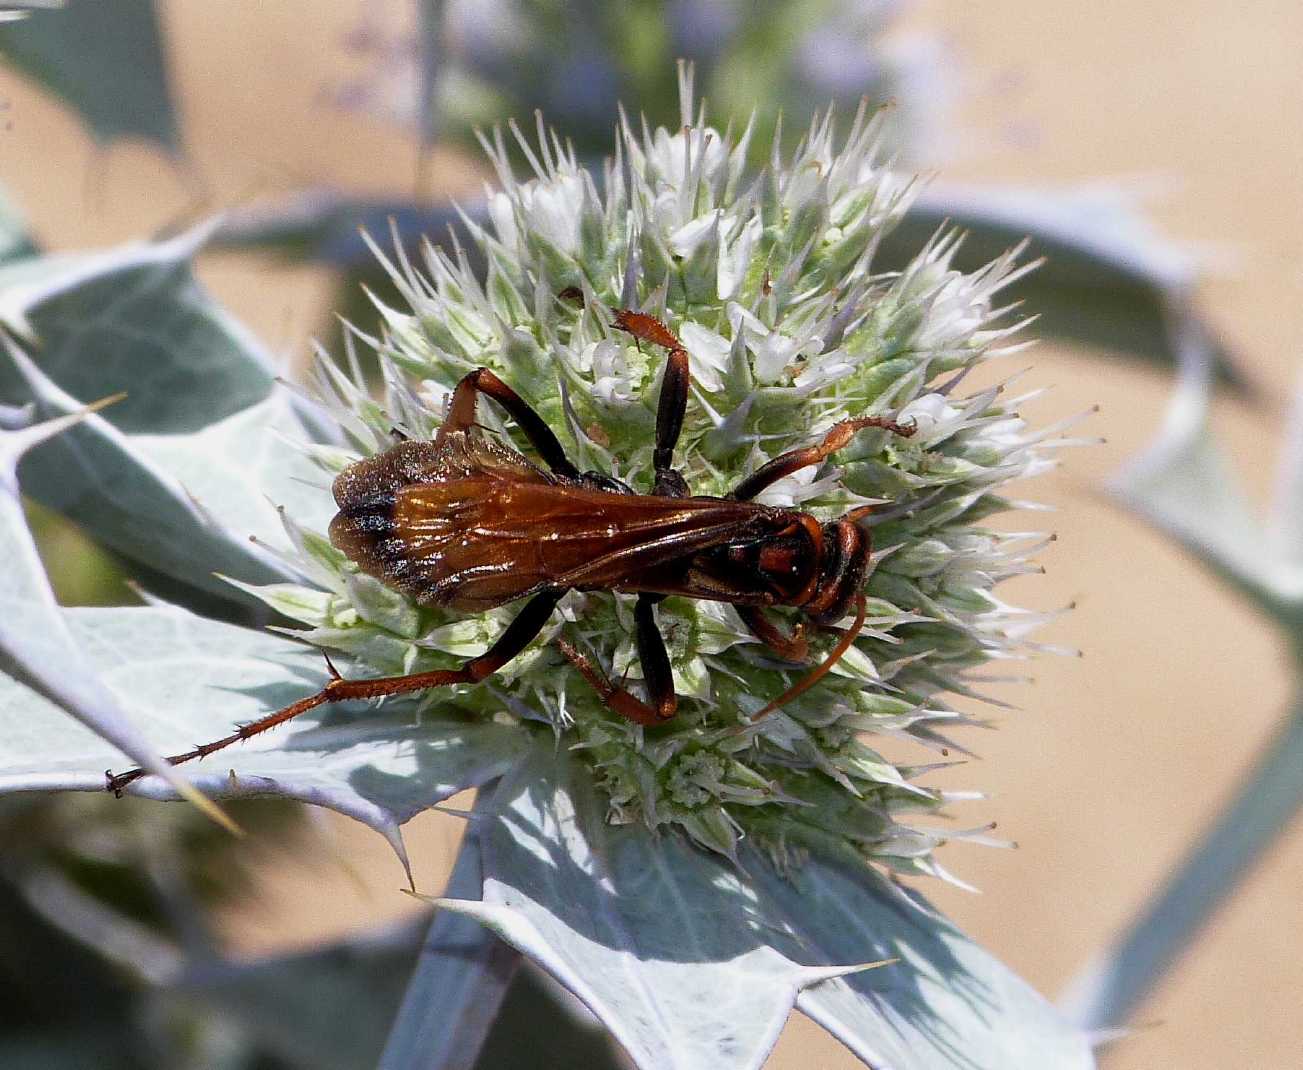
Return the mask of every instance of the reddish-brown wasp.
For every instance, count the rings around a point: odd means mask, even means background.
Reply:
[[[551,429],[517,393],[486,367],[471,372],[456,385],[445,420],[432,441],[405,440],[386,452],[353,464],[335,479],[333,491],[339,510],[330,527],[330,540],[365,572],[421,603],[477,613],[526,597],[530,600],[488,651],[457,668],[383,678],[343,680],[327,660],[332,678],[321,690],[219,739],[168,759],[173,765],[201,758],[332,701],[380,697],[484,680],[519,654],[537,636],[567,590],[636,592],[635,641],[647,694],[645,701],[610,680],[564,639],[556,645],[614,712],[641,725],[657,725],[675,716],[677,705],[669,660],[653,607],[668,595],[732,603],[755,636],[786,660],[803,661],[808,651],[801,626],[788,636],[764,616],[764,607],[795,606],[817,624],[832,625],[855,607],[857,616],[822,664],[755,716],[762,716],[808,688],[845,653],[863,626],[867,606],[862,591],[872,546],[859,509],[825,524],[806,512],[757,504],[752,499],[781,478],[824,461],[863,428],[878,427],[908,437],[915,429],[875,415],[842,420],[816,444],[782,453],[745,479],[725,498],[694,496],[672,462],[690,391],[689,355],[673,332],[651,315],[622,309],[613,314],[616,327],[669,351],[656,417],[653,489],[644,495],[609,475],[577,470]],[[484,435],[475,420],[479,394],[495,400],[516,422],[547,469]],[[144,774],[138,768],[107,779],[115,793]]]

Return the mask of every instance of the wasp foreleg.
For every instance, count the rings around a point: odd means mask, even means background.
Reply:
[[[760,606],[736,605],[734,607],[746,626],[760,641],[785,660],[803,662],[808,657],[809,647],[804,637],[804,625],[798,622],[790,636],[783,633],[764,613]]]
[[[903,425],[885,417],[865,416],[841,421],[833,426],[818,444],[794,449],[775,457],[737,485],[729,496],[736,500],[750,500],[780,480],[802,469],[820,464],[835,452],[848,445],[858,431],[868,427],[878,427],[904,437],[911,437],[917,429],[913,424]]]
[[[682,430],[691,381],[689,356],[678,337],[654,316],[629,310],[618,310],[614,313],[616,326],[637,338],[667,348],[668,356],[658,402],[655,443],[653,458],[656,481],[654,491],[657,495],[677,497],[688,495],[687,481],[673,467],[673,454]]]

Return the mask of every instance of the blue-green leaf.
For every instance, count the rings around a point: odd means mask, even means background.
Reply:
[[[253,531],[230,526],[227,506],[238,508],[241,519],[260,506],[270,516],[275,516],[252,482],[245,485],[246,498],[225,484],[223,493],[204,502],[180,478],[195,475],[187,465],[186,436],[174,436],[173,448],[147,439],[144,450],[96,413],[67,433],[33,450],[22,464],[23,488],[31,497],[71,519],[104,544],[158,572],[226,598],[241,597],[214,572],[257,583],[295,578],[295,572],[248,540]],[[7,343],[0,366],[25,384],[19,395],[45,416],[59,416],[80,410],[82,403],[49,381],[18,347]],[[204,473],[201,492],[210,492],[231,469],[215,462]],[[257,451],[258,443],[249,439],[242,448]],[[225,429],[220,425],[206,437],[221,435]],[[179,467],[180,477],[167,470],[172,465]]]
[[[330,496],[311,490],[327,481],[295,447],[310,437],[301,406],[272,389],[273,364],[267,354],[196,285],[189,259],[208,235],[202,227],[169,242],[132,244],[106,253],[23,260],[0,268],[0,320],[36,345],[35,360],[16,350],[0,362],[0,400],[56,415],[78,409],[83,402],[125,389],[128,397],[108,411],[31,455],[24,465],[24,487],[31,497],[78,523],[94,538],[164,577],[247,605],[234,589],[212,576],[215,571],[255,584],[292,578],[292,571],[249,539],[284,548],[285,540],[274,507],[283,506],[305,522],[318,523]]]
[[[518,953],[476,922],[454,912],[440,910],[433,921],[379,1064],[382,1070],[447,1070],[473,1066],[505,995],[518,961]],[[445,894],[455,898],[468,898],[479,894],[483,878],[479,838],[476,823],[465,834]],[[485,802],[492,797],[491,789],[484,789],[477,800],[476,809],[482,814]]]
[[[519,727],[445,716],[421,720],[410,701],[394,701],[374,710],[360,705],[323,708],[206,761],[178,768],[180,774],[214,797],[285,796],[337,809],[378,829],[401,851],[397,826],[440,800],[504,772],[519,759],[527,738]],[[320,655],[286,639],[200,618],[176,608],[65,609],[63,616],[93,671],[156,749],[170,754],[228,733],[233,723],[251,721],[319,689],[328,677]],[[103,790],[105,767],[123,768],[119,752],[72,721],[48,701],[17,683],[0,680],[0,792],[40,790]],[[156,798],[176,797],[171,786],[148,777],[127,789],[133,794]]]
[[[128,397],[107,416],[123,432],[176,433],[194,431],[267,397],[277,368],[269,354],[197,284],[190,261],[209,236],[211,227],[199,227],[169,241],[133,243],[103,252],[61,255],[23,260],[0,267],[0,321],[30,343],[43,373],[71,396],[93,399],[125,390]],[[30,400],[29,388],[11,369],[0,372],[0,398],[12,404]]]
[[[1303,572],[1294,549],[1283,555],[1268,537],[1266,526],[1255,516],[1235,476],[1211,432],[1208,419],[1215,350],[1205,330],[1190,310],[1174,305],[1172,334],[1180,359],[1180,377],[1159,435],[1143,453],[1130,461],[1110,482],[1110,490],[1122,503],[1184,546],[1196,559],[1274,617],[1288,621],[1298,614],[1303,593]]]
[[[62,725],[92,739],[115,763],[124,754],[166,778],[164,782],[217,819],[224,820],[218,811],[179,779],[125,716],[122,706],[68,627],[57,605],[23,517],[16,474],[17,460],[24,452],[75,424],[88,415],[81,411],[41,425],[0,430],[0,559],[6,563],[0,573],[0,665],[8,676],[0,677],[0,688],[12,693],[21,693],[49,709]],[[91,776],[101,788],[104,778]]]
[[[1075,1029],[1027,984],[966,937],[917,894],[879,876],[815,858],[788,880],[757,866],[755,878],[791,923],[799,946],[829,959],[860,961],[888,956],[899,958],[899,965],[826,981],[801,991],[796,1006],[839,1038],[868,1065],[903,1070],[934,1070],[981,1067],[1087,1068],[1093,1066],[1087,1034]]]
[[[1247,598],[1278,627],[1295,656],[1295,672],[1303,672],[1303,550],[1303,406],[1297,398],[1282,456],[1270,523],[1260,523],[1212,434],[1208,421],[1214,348],[1191,311],[1177,304],[1172,310],[1172,335],[1181,359],[1181,376],[1158,438],[1114,478],[1110,487],[1121,502],[1182,545],[1202,565]],[[1104,1035],[1123,1026],[1142,998],[1163,978],[1212,915],[1233,894],[1246,873],[1278,839],[1303,804],[1303,710],[1295,704],[1236,793],[1149,902],[1129,922],[1114,945],[1089,962],[1067,988],[1062,1005],[1079,1025]]]
[[[610,827],[589,775],[564,757],[537,752],[496,790],[497,819],[483,831],[485,881],[481,901],[443,900],[442,905],[474,917],[538,963],[584,1002],[615,1036],[639,1067],[661,1070],[760,1068],[794,1004],[820,1020],[870,1065],[915,1070],[1017,1066],[1088,1068],[1093,1065],[1086,1039],[1024,984],[965,939],[926,905],[867,869],[851,872],[812,861],[789,881],[773,872],[767,859],[748,848],[737,866],[693,847],[675,833],[654,837],[640,826]],[[901,961],[861,973],[856,965],[891,957]]]
[[[59,6],[31,2],[9,8],[49,8],[36,17],[0,26],[0,61],[31,78],[74,109],[97,141],[107,143],[120,138],[142,138],[177,156],[181,146],[161,32],[153,0],[66,0]]]
[[[1266,852],[1275,845],[1303,806],[1303,704],[1296,703],[1236,792],[1150,901],[1133,917],[1112,945],[1095,956],[1071,981],[1060,1002],[1065,1014],[1084,1028],[1105,1037],[1125,1024],[1138,1005],[1157,985]]]

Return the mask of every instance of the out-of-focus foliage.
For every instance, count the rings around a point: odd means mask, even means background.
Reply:
[[[757,115],[757,144],[768,144],[781,114],[788,118],[790,150],[809,116],[832,105],[852,113],[861,98],[894,105],[889,145],[917,159],[939,138],[948,88],[940,44],[920,35],[888,37],[900,5],[896,0],[629,0],[587,0],[562,4],[542,0],[451,0],[420,4],[416,28],[386,26],[383,14],[364,12],[353,45],[370,64],[370,73],[338,89],[340,103],[409,125],[426,144],[445,139],[472,144],[474,130],[541,111],[570,139],[581,158],[600,157],[609,149],[613,118],[621,105],[645,115],[650,126],[673,128],[679,119],[674,63],[681,58],[694,63],[701,95],[715,115],[743,121],[754,111]]]
[[[1110,489],[1121,503],[1184,547],[1192,558],[1242,595],[1273,624],[1293,659],[1296,679],[1294,703],[1231,799],[1113,945],[1100,951],[1071,983],[1062,999],[1066,1010],[1085,1028],[1105,1034],[1125,1024],[1134,1009],[1197,938],[1200,930],[1303,808],[1303,387],[1297,391],[1279,458],[1275,496],[1265,520],[1256,514],[1208,424],[1216,354],[1202,324],[1178,306],[1172,313],[1170,328],[1181,359],[1179,380],[1161,431],[1152,445],[1114,477]]]
[[[168,75],[163,38],[153,0],[64,0],[57,4],[29,3],[33,16],[0,26],[0,63],[33,79],[76,111],[97,141],[104,143],[127,137],[149,141],[173,155],[180,156],[182,143]]]
[[[674,125],[677,109],[672,59],[693,59],[713,112],[741,126],[754,114],[760,145],[783,114],[791,144],[814,111],[831,106],[848,116],[862,99],[891,107],[886,131],[905,168],[934,160],[946,142],[951,58],[933,38],[893,32],[900,5],[896,0],[769,0],[749,5],[733,0],[588,0],[564,5],[539,0],[414,0],[411,19],[392,27],[379,7],[364,7],[349,45],[369,63],[369,74],[334,89],[340,104],[409,126],[425,146],[441,140],[470,146],[474,131],[542,111],[588,161],[605,153],[619,103],[653,124]],[[969,271],[990,260],[990,249],[1028,236],[1031,256],[1051,255],[1046,272],[1021,281],[1008,296],[1035,306],[1043,317],[1040,332],[1151,361],[1171,361],[1161,310],[1172,295],[1187,290],[1197,271],[1193,258],[1149,230],[1119,190],[1095,189],[1087,195],[1010,189],[938,189],[920,200],[900,231],[907,249],[944,220],[971,233],[970,249],[958,252],[956,266]],[[168,80],[166,47],[151,0],[69,0],[67,6],[0,30],[0,55],[70,103],[100,141],[126,136],[147,138],[176,155],[181,147]],[[358,237],[358,229],[383,232],[391,219],[412,256],[423,236],[442,241],[456,210],[421,198],[377,200],[321,188],[232,213],[217,235],[223,245],[327,262],[341,271],[341,284],[331,310],[369,328],[375,321],[363,287],[392,300],[391,285]],[[1218,376],[1241,391],[1251,388],[1227,354],[1218,353]],[[883,269],[902,268],[901,245],[886,244],[878,256]],[[470,200],[462,208],[482,219],[482,207]],[[94,50],[74,47],[85,39],[98,41]]]

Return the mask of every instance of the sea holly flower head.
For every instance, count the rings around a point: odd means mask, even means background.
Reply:
[[[695,494],[723,495],[768,459],[817,438],[847,416],[885,415],[916,429],[910,437],[871,427],[823,465],[783,478],[758,499],[832,519],[865,505],[873,547],[866,629],[823,680],[763,718],[751,719],[811,668],[781,660],[757,641],[729,604],[670,597],[657,610],[681,701],[677,718],[648,729],[616,717],[556,649],[562,635],[613,677],[639,688],[631,596],[571,591],[539,638],[489,682],[426,695],[428,712],[451,704],[478,717],[514,721],[542,747],[571,749],[601,790],[610,822],[681,828],[700,845],[732,857],[744,835],[790,866],[815,846],[911,872],[941,873],[932,850],[952,833],[912,823],[947,802],[947,793],[927,787],[928,755],[905,767],[883,757],[874,741],[902,737],[944,754],[950,728],[965,722],[947,696],[972,690],[971,672],[991,660],[1024,656],[1037,615],[1007,605],[993,593],[1000,580],[1029,570],[1040,538],[988,529],[985,519],[1009,507],[1005,485],[1049,466],[1054,434],[1030,429],[1000,386],[966,392],[967,371],[1016,349],[1023,324],[999,304],[999,291],[1021,272],[1016,250],[970,275],[950,266],[959,236],[941,231],[902,272],[875,272],[874,249],[910,204],[914,183],[894,173],[880,151],[881,114],[863,105],[841,137],[831,114],[816,119],[791,159],[775,152],[764,172],[749,168],[751,130],[720,132],[694,111],[690,71],[683,72],[681,130],[639,130],[625,117],[602,176],[593,176],[540,120],[536,140],[509,130],[529,170],[519,174],[503,131],[483,140],[499,184],[487,191],[488,225],[466,220],[483,272],[466,249],[426,249],[423,265],[387,260],[407,308],[382,307],[382,336],[360,339],[379,355],[385,396],[374,401],[351,358],[352,373],[323,358],[315,370],[316,387],[346,432],[351,450],[317,450],[314,457],[328,473],[395,445],[395,433],[422,440],[437,431],[451,387],[474,367],[489,367],[524,397],[557,433],[577,465],[650,489],[655,416],[666,353],[617,329],[612,310],[632,308],[657,318],[681,339],[689,355],[693,386],[675,461]],[[474,618],[413,602],[360,572],[320,532],[294,532],[306,569],[329,594],[278,586],[264,595],[275,607],[311,627],[303,637],[384,674],[450,667],[487,649],[520,608],[509,605]],[[487,400],[477,412],[486,432],[527,453],[521,433]],[[822,660],[839,638],[838,629],[812,629],[810,658]],[[774,614],[791,631],[802,619],[789,609]]]

